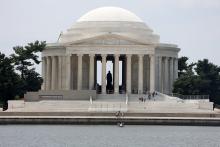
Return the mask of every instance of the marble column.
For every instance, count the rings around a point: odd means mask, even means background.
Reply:
[[[128,94],[131,93],[131,56],[132,55],[128,54],[126,56],[127,60],[126,58],[126,75],[127,73],[126,78],[126,90]]]
[[[174,82],[178,77],[178,58],[174,58]]]
[[[52,90],[56,90],[57,88],[57,62],[56,58],[57,60],[56,56],[52,56],[52,75],[51,84],[51,88]]]
[[[125,90],[126,82],[126,63],[124,58],[123,57],[122,64],[122,90],[125,91],[126,89]]]
[[[46,62],[46,57],[42,57],[42,75],[43,81],[42,85],[41,90],[46,90],[46,69],[47,71],[46,66],[47,63]]]
[[[47,67],[46,80],[46,90],[51,90],[51,57],[47,56],[49,57],[46,57],[47,63]]]
[[[142,94],[143,92],[143,55],[138,55],[138,63],[139,61],[138,66],[139,64],[138,71],[138,93]]]
[[[170,61],[170,67],[169,65],[170,69],[170,75],[169,73],[170,78],[168,79],[170,79],[169,92],[170,93],[172,93],[173,85],[173,70],[174,72],[173,66],[174,68],[173,63],[173,59],[171,56]]]
[[[104,54],[100,55],[102,56],[102,94],[106,94],[106,56],[108,56]]]
[[[90,60],[90,64],[89,68],[90,66],[89,73],[89,89],[92,90],[94,89],[94,59],[95,55],[94,54],[90,54],[89,56]]]
[[[62,56],[58,56],[58,89],[61,90],[62,88]]]
[[[71,55],[67,55],[66,58],[66,90],[71,90]]]
[[[148,56],[150,57],[150,91],[151,93],[155,91],[155,56],[153,55]]]
[[[77,54],[78,58],[78,64],[77,68],[78,66],[77,79],[77,90],[82,90],[82,56],[84,55],[80,54]]]
[[[97,57],[95,55],[94,60],[95,62],[94,67],[95,65],[94,70],[94,80],[95,86],[94,84],[96,92],[98,90],[97,87]]]
[[[163,89],[164,87],[164,93],[167,94],[169,93],[168,88],[169,90],[169,81],[168,83],[169,78],[168,67],[168,57],[165,57],[164,60],[164,84]]]
[[[162,92],[162,58],[160,55],[158,58],[158,88],[159,92]]]
[[[114,83],[114,92],[115,94],[119,93],[119,56],[121,55],[116,54],[114,55],[115,59],[115,63],[113,64],[115,64],[115,68],[114,73],[115,71],[114,76],[115,74]]]

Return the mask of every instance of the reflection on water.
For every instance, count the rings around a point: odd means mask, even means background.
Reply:
[[[73,147],[77,146],[82,147],[115,147],[119,146],[126,147],[135,147],[133,146],[142,147],[207,147],[220,147],[220,127],[205,127],[183,126],[130,126],[126,125],[125,127],[121,128],[117,126],[87,125],[23,125],[2,125],[0,128],[0,147]]]

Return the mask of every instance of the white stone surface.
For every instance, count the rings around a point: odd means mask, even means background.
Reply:
[[[91,105],[89,98],[86,100],[80,100],[82,101],[77,100],[73,101],[74,100],[64,100],[66,101],[58,100],[44,100],[36,102],[14,101],[9,101],[9,107],[8,112],[89,112],[114,112],[118,111],[129,112],[152,113],[204,113],[220,113],[213,111],[213,103],[205,101],[195,100],[190,102],[186,101],[181,102],[174,98],[165,95],[161,95],[157,96],[155,100],[153,99],[145,101],[147,102],[142,102],[138,101],[138,95],[136,95],[134,100],[128,100],[128,104],[126,104],[126,98],[124,97],[123,101],[118,100],[112,101],[112,99],[101,99],[93,100]]]
[[[77,72],[78,70],[77,77],[77,90],[81,90],[82,88],[82,56],[84,55],[81,54],[76,55],[78,56],[78,68]]]
[[[173,80],[177,78],[177,60],[179,50],[178,45],[159,43],[159,36],[153,33],[153,32],[139,17],[125,9],[113,7],[103,7],[91,11],[83,16],[71,27],[64,32],[60,34],[58,41],[55,43],[47,44],[46,49],[42,52],[43,62],[42,73],[44,80],[42,87],[42,90],[48,91],[53,90],[65,90],[69,91],[76,90],[93,90],[97,82],[96,79],[97,71],[96,62],[101,59],[102,65],[102,80],[101,85],[102,93],[106,94],[106,62],[109,60],[114,61],[114,78],[113,82],[115,94],[119,93],[119,87],[121,87],[121,92],[134,93],[136,91],[141,94],[148,91],[153,92],[155,89],[168,94],[171,92]],[[119,62],[123,60],[123,85],[119,85]],[[162,61],[156,63],[156,57],[160,56]],[[173,61],[172,66],[168,64],[168,58]],[[162,74],[158,74],[159,71]]]
[[[93,10],[90,11],[81,17],[80,18],[77,22],[88,21],[130,21],[139,22],[143,22],[140,18],[131,12],[125,9],[117,7],[100,7],[102,8],[97,8]]]
[[[106,56],[104,53],[102,56],[102,94],[105,94],[106,92]]]
[[[114,77],[115,75],[114,82],[114,92],[116,95],[119,91],[119,55],[115,55],[114,58],[115,56],[115,67],[114,72],[115,70]]]
[[[90,59],[90,64],[89,68],[90,66],[89,77],[89,84],[90,90],[93,90],[95,82],[94,84],[94,71],[95,73],[94,68],[94,63],[95,65],[94,60],[95,55],[93,54],[91,54],[89,55]]]
[[[138,66],[139,64],[138,68],[139,72],[138,70],[138,93],[142,94],[143,92],[143,55],[138,55]]]
[[[126,81],[126,85],[127,83],[126,87],[127,93],[131,93],[131,55],[126,55],[126,57],[127,61],[126,59],[127,63],[126,67],[127,71],[125,72],[127,72]]]
[[[67,55],[66,58],[66,90],[70,90],[71,88],[71,68],[72,70],[71,65],[71,55]]]
[[[9,100],[8,103],[8,109],[11,110],[21,108],[25,108],[25,104],[24,100]]]

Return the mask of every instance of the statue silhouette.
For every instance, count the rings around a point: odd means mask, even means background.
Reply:
[[[112,75],[110,71],[108,71],[107,76],[107,90],[112,90],[113,89],[112,86],[113,88],[112,81]]]

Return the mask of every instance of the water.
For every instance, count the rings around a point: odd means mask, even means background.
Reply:
[[[107,126],[97,125],[95,126],[89,125],[26,125],[0,125],[0,147],[89,147],[136,147],[202,147],[220,147],[220,127],[207,127],[185,126],[130,126],[126,125],[125,127],[121,128],[117,126]]]

